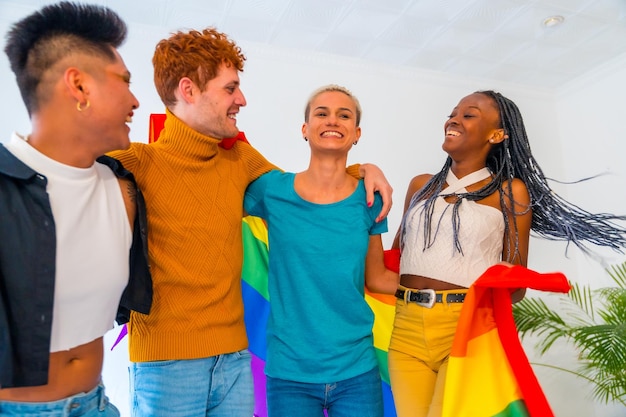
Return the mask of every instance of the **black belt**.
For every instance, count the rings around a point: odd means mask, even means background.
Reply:
[[[434,303],[443,303],[443,294],[437,293],[432,289],[422,290],[408,290],[398,289],[394,295],[398,298],[410,302],[414,302],[420,305],[431,308]],[[448,303],[463,303],[466,295],[465,291],[462,293],[447,293],[445,301]]]

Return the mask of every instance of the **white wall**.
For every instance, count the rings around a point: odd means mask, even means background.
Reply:
[[[622,55],[562,88],[555,95],[556,117],[553,122],[558,126],[558,136],[562,145],[560,154],[554,154],[562,161],[563,171],[558,178],[565,181],[572,181],[601,174],[605,175],[574,185],[555,185],[554,189],[571,201],[594,213],[604,212],[619,214],[626,214],[624,195],[626,188],[626,168],[624,164],[624,151],[626,147],[618,127],[626,116],[623,98],[626,93],[626,55]],[[625,415],[624,406],[598,404],[590,400],[589,385],[580,380],[540,366],[534,366],[538,377],[555,411],[557,416],[583,416],[616,417]],[[569,250],[569,260],[559,256],[552,259],[540,256],[542,265],[547,266],[551,264],[559,270],[568,269],[568,279],[597,288],[614,284],[604,270],[605,266],[621,263],[625,260],[625,255],[609,250],[596,250],[602,256],[601,263],[583,255],[577,250]],[[523,341],[532,362],[560,366],[570,369],[576,369],[576,357],[572,347],[562,342],[541,358],[532,350],[536,339],[530,338]],[[550,164],[543,164],[547,175],[552,175]],[[532,257],[531,262],[539,260]],[[546,243],[541,241],[539,247]]]
[[[604,212],[626,214],[624,191],[626,187],[626,170],[623,159],[625,146],[618,127],[626,116],[623,98],[626,93],[626,55],[622,55],[559,90],[555,96],[557,110],[555,122],[558,126],[562,150],[561,156],[564,169],[561,179],[570,181],[602,174],[598,178],[578,184],[554,187],[571,201],[592,212]],[[537,372],[547,394],[552,398],[563,398],[558,408],[566,415],[586,415],[607,417],[624,415],[624,407],[600,405],[587,400],[588,385],[573,378],[565,378],[546,369],[537,368]],[[614,284],[604,270],[605,266],[621,263],[625,260],[624,255],[610,250],[597,250],[604,257],[598,262],[574,250],[566,263],[574,271],[567,276],[578,282],[596,288]],[[531,360],[543,363],[557,364],[575,370],[576,359],[569,346],[561,345],[561,350],[556,349],[540,359],[535,354]],[[558,258],[552,261],[560,263],[564,259]],[[532,343],[524,343],[530,347]]]
[[[439,171],[445,157],[440,148],[443,138],[443,122],[460,98],[478,89],[497,89],[517,103],[524,116],[533,151],[547,176],[565,180],[573,180],[607,170],[615,173],[582,186],[554,187],[589,210],[623,212],[624,168],[620,160],[625,146],[620,141],[624,107],[620,100],[626,94],[626,63],[620,61],[596,79],[582,80],[578,86],[560,91],[544,91],[474,79],[448,78],[440,74],[412,71],[322,55],[303,55],[299,51],[275,49],[249,43],[240,43],[248,59],[242,78],[242,88],[249,104],[239,115],[239,126],[253,144],[273,162],[290,172],[305,169],[308,162],[308,148],[300,133],[305,102],[311,90],[328,83],[338,83],[350,88],[359,98],[363,108],[362,139],[351,153],[350,162],[374,162],[382,168],[395,189],[394,207],[389,217],[389,232],[384,239],[388,247],[400,221],[406,186],[415,174]],[[152,86],[152,67],[150,61],[154,45],[170,31],[132,25],[128,43],[120,50],[132,74],[132,89],[141,102],[132,126],[131,138],[136,141],[147,141],[149,113],[164,111]],[[580,393],[588,389],[585,385],[557,372],[538,369],[538,375],[557,416],[617,417],[618,408],[600,407]],[[563,244],[532,239],[529,267],[542,272],[561,270],[573,281],[603,280],[602,268],[571,248],[567,259]],[[0,89],[5,97],[0,103],[0,141],[5,142],[13,130],[28,134],[29,123],[6,59],[3,53],[0,59]],[[122,343],[113,353],[107,354],[104,375],[110,397],[118,404],[124,415],[128,415],[128,382],[126,344]],[[574,355],[564,346],[563,350],[542,358],[537,361],[559,361]],[[114,330],[106,337],[107,351],[119,330]],[[0,19],[0,32],[6,33],[8,27]],[[525,342],[533,361],[532,344]]]
[[[626,202],[624,198],[626,187],[626,165],[624,161],[626,142],[620,132],[620,127],[626,119],[626,107],[623,102],[626,91],[626,53],[562,89],[557,96],[557,121],[563,146],[562,159],[566,161],[564,176],[570,180],[602,174],[600,177],[574,186],[568,186],[569,198],[592,212],[606,212],[626,214]],[[598,286],[606,284],[609,280],[599,280],[598,265],[580,257],[578,263],[582,280]],[[612,251],[603,251],[609,264],[622,263],[625,257]]]

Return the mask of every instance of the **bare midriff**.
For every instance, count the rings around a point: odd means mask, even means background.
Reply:
[[[436,291],[440,291],[460,289],[467,289],[464,287],[438,280],[416,275],[404,274],[401,275],[400,284],[406,288],[415,289],[432,289]]]
[[[59,400],[76,394],[90,391],[98,385],[101,379],[101,373],[103,362],[103,339],[99,338],[93,341],[65,351],[54,352],[50,354],[50,360],[48,376],[48,384],[40,386],[13,388],[0,389],[0,401],[31,402],[47,402]]]

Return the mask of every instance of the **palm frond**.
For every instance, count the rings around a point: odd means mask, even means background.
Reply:
[[[611,402],[619,402],[626,406],[626,374],[622,373],[621,374],[598,372],[593,378],[593,383],[594,387],[592,393],[593,397],[603,403],[607,404]]]
[[[583,312],[593,321],[595,320],[594,314],[593,297],[592,290],[587,286],[581,286],[577,283],[570,283],[570,290],[567,295],[576,305]]]
[[[543,355],[551,346],[554,342],[560,338],[568,336],[571,328],[559,314],[549,308],[543,300],[538,298],[526,298],[513,305],[513,313],[517,328],[522,338],[526,335],[534,334],[545,337],[539,341],[537,347]]]
[[[599,296],[605,301],[602,309],[598,311],[598,314],[605,323],[618,325],[626,323],[626,289],[613,287],[611,288],[604,288],[598,291]]]
[[[593,386],[592,397],[604,403],[618,402],[626,406],[626,374],[615,375],[603,373],[592,367],[583,367],[583,369],[576,371],[549,364],[541,363],[532,363],[533,366],[545,367],[573,375],[577,377],[585,380]]]
[[[626,289],[626,262],[619,265],[613,265],[607,268],[607,272],[614,281],[618,286],[619,288]]]
[[[623,323],[619,326],[606,324],[575,329],[570,335],[575,346],[581,351],[581,359],[590,362],[592,366],[611,373],[618,373],[626,371],[626,323]]]
[[[561,296],[558,312],[552,309],[540,298],[526,298],[513,306],[513,315],[521,337],[532,334],[542,337],[536,346],[542,355],[559,339],[563,338],[571,342],[578,352],[580,368],[575,371],[544,364],[538,364],[571,373],[588,381],[593,385],[593,397],[605,403],[616,402],[626,405],[626,261],[624,263],[607,268],[608,273],[617,286],[593,290],[588,286],[573,284],[567,296]]]

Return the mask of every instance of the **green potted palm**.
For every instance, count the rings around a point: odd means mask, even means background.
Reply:
[[[626,262],[608,268],[607,272],[614,282],[615,286],[593,290],[588,286],[573,285],[568,295],[558,295],[561,302],[556,307],[550,308],[543,298],[528,297],[513,306],[513,313],[520,336],[533,335],[540,336],[537,348],[540,354],[545,354],[557,340],[566,340],[572,343],[578,354],[580,366],[576,369],[568,369],[547,364],[538,363],[533,365],[549,367],[573,374],[590,382],[593,387],[593,397],[601,402],[607,403],[620,403],[626,406]]]

